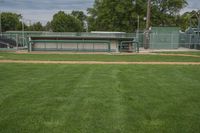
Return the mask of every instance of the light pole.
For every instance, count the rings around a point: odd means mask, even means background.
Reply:
[[[21,18],[22,30],[22,43],[24,48],[24,43],[25,45],[24,40],[24,25],[23,18]]]
[[[137,40],[136,41],[140,40],[139,39],[139,34],[140,20],[139,21],[140,17],[137,13],[137,25],[136,38]],[[132,3],[135,7],[137,3],[137,0],[133,0]]]
[[[140,20],[140,17],[137,13],[137,29],[139,32],[139,28],[140,24],[138,23],[140,23],[139,18]],[[135,0],[133,0],[132,3],[135,7],[137,3],[137,1]]]

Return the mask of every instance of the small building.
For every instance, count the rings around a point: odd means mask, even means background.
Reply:
[[[177,27],[153,27],[151,28],[150,37],[150,49],[177,49],[179,46],[179,28]]]

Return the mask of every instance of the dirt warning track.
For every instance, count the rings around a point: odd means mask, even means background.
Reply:
[[[131,64],[140,64],[149,65],[147,64],[152,65],[150,64],[155,65],[200,65],[200,62],[113,62],[97,61],[47,61],[27,60],[28,61],[24,60],[0,60],[0,63],[16,63],[33,64],[109,64],[107,65],[112,64],[117,64],[115,65],[120,64],[118,65],[122,64],[126,65]]]

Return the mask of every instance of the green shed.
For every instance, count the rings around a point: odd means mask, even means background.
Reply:
[[[177,49],[179,46],[179,28],[177,27],[153,27],[151,28],[150,39],[150,49]]]

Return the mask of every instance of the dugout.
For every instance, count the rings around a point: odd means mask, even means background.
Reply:
[[[29,36],[29,51],[69,51],[90,52],[118,52],[121,50],[120,47],[121,42],[127,41],[126,42],[128,43],[123,43],[123,46],[131,43],[129,42],[134,40],[133,39],[133,34],[129,34],[121,32],[93,32],[91,33],[64,33],[60,34],[56,33],[50,33],[38,35],[33,35]],[[132,46],[133,45],[127,45],[131,47],[127,49],[130,51],[133,51]]]

